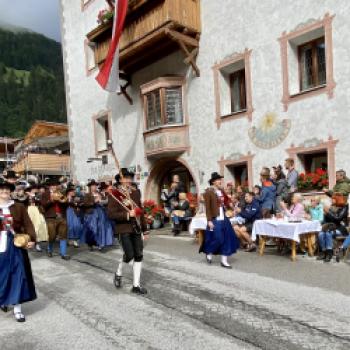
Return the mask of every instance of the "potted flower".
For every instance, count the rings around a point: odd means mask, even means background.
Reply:
[[[114,16],[114,12],[112,10],[106,9],[102,9],[104,10],[100,10],[97,17],[97,23],[100,25],[107,23],[112,20]]]
[[[152,210],[152,215],[153,219],[152,226],[153,229],[158,229],[162,227],[163,225],[164,213],[164,209],[160,206],[154,206]]]
[[[298,180],[298,189],[305,192],[315,190],[321,190],[326,187],[327,187],[329,183],[327,171],[324,170],[320,168],[316,168],[315,172],[303,173],[300,174]]]
[[[155,206],[155,202],[152,200],[144,200],[143,204],[144,212],[144,216],[147,224],[150,228],[152,226],[153,222],[154,219],[152,215],[152,211]]]

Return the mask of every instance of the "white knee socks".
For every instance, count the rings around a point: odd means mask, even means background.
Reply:
[[[133,267],[133,286],[135,287],[139,287],[140,285],[140,279],[142,267],[142,262],[134,262]]]
[[[18,305],[15,305],[13,311],[14,311],[14,315],[15,314],[23,312],[21,310],[21,304],[16,304]]]
[[[229,266],[229,264],[227,260],[227,256],[221,256],[221,263],[226,266]]]

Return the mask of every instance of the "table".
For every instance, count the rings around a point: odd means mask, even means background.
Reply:
[[[254,241],[258,235],[260,237],[259,246],[259,254],[263,256],[267,237],[268,238],[277,238],[286,239],[291,241],[292,249],[292,253],[291,257],[294,262],[296,259],[296,243],[300,243],[300,235],[307,234],[307,241],[309,254],[312,256],[313,252],[311,237],[311,233],[320,232],[322,228],[319,221],[312,221],[304,220],[300,222],[290,222],[282,220],[272,219],[267,219],[265,220],[258,220],[254,222],[252,234],[252,238]]]

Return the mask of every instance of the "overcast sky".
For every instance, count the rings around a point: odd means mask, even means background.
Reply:
[[[60,27],[59,0],[0,0],[0,22],[6,22],[13,25],[24,27],[43,34],[60,42]]]

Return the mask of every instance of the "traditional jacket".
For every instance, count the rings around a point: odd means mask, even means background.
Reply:
[[[108,217],[115,222],[115,229],[116,233],[121,234],[126,233],[130,233],[134,232],[134,225],[137,219],[129,217],[129,214],[126,208],[125,208],[112,197],[114,196],[123,202],[126,207],[131,210],[131,206],[130,202],[127,197],[123,194],[125,190],[119,187],[113,194],[108,196],[107,213]],[[139,190],[135,190],[131,189],[129,192],[130,199],[142,210],[141,198],[141,194]],[[145,219],[142,214],[140,218],[140,223],[141,229],[144,233],[147,229]]]
[[[216,193],[216,191],[212,186],[205,191],[204,195],[206,212],[207,220],[210,221],[214,219],[220,215],[220,208],[222,203],[219,202],[219,199]],[[225,191],[221,190],[224,200],[224,206],[227,207],[229,206],[229,201],[230,201],[228,197],[224,192]]]
[[[41,205],[43,209],[44,213],[44,216],[46,219],[51,218],[56,218],[57,216],[57,210],[56,212],[57,208],[64,219],[66,216],[67,203],[63,203],[54,201],[51,200],[51,194],[49,190],[47,190],[42,194],[41,199]]]

